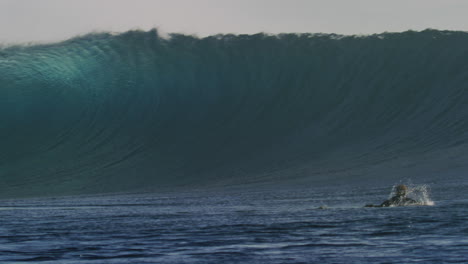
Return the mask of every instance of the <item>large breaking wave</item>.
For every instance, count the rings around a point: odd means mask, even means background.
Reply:
[[[423,176],[430,172],[441,174],[464,165],[468,135],[468,33],[430,30],[419,32],[387,33],[368,36],[342,36],[330,34],[222,35],[200,38],[176,34],[164,39],[154,30],[148,32],[132,31],[118,35],[106,34],[92,34],[55,44],[12,46],[0,48],[0,190],[2,196],[60,194],[137,190],[172,185],[246,184],[256,182],[285,182],[297,180],[322,181],[388,179],[394,180],[404,176]]]

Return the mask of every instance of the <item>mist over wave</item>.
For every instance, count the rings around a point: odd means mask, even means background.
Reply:
[[[155,29],[149,32],[131,31],[117,35],[105,33],[88,35],[53,44],[4,47],[0,49],[0,185],[0,196],[92,193],[151,189],[166,186],[192,185],[203,186],[217,184],[221,186],[259,183],[371,181],[386,179],[392,181],[403,177],[424,178],[431,174],[441,177],[450,172],[461,175],[466,169],[468,130],[468,33],[430,30],[419,32],[388,33],[366,36],[343,36],[330,34],[220,35],[203,38],[174,34],[167,38],[160,37]]]

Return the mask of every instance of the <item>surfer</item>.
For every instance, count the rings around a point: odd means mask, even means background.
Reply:
[[[396,195],[390,199],[385,201],[380,205],[381,207],[398,206],[402,206],[416,204],[418,203],[416,201],[412,199],[407,197],[407,193],[408,189],[406,185],[398,185],[396,188]]]
[[[364,207],[382,207],[399,206],[403,206],[419,204],[415,200],[408,197],[407,196],[408,189],[406,185],[401,184],[396,187],[396,195],[394,196],[390,199],[385,201],[380,205],[367,205]]]

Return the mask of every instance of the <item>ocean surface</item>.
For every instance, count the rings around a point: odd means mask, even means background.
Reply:
[[[388,197],[392,188],[333,187],[323,188],[297,188],[289,190],[252,190],[169,192],[162,194],[132,194],[13,200],[2,201],[0,208],[0,263],[9,263],[466,263],[468,259],[468,200],[465,186],[447,184],[424,196],[426,205],[382,208],[363,208],[365,203],[380,203]]]
[[[468,263],[468,191],[468,32],[429,30],[359,36],[328,34],[293,34],[217,35],[202,38],[178,34],[160,35],[157,30],[119,33],[92,33],[56,43],[0,45],[0,263],[378,263]],[[363,208],[367,204],[378,204],[391,197],[393,186],[405,183],[421,205],[390,208]]]

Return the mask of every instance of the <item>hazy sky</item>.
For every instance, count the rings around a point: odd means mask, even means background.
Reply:
[[[40,41],[56,41],[93,31],[110,31],[119,32],[131,29],[148,29],[157,27],[164,32],[175,32],[195,34],[201,36],[218,33],[295,32],[319,32],[347,34],[366,34],[387,31],[421,30],[426,28],[447,29],[468,31],[468,0],[257,0],[0,0],[0,43]]]

